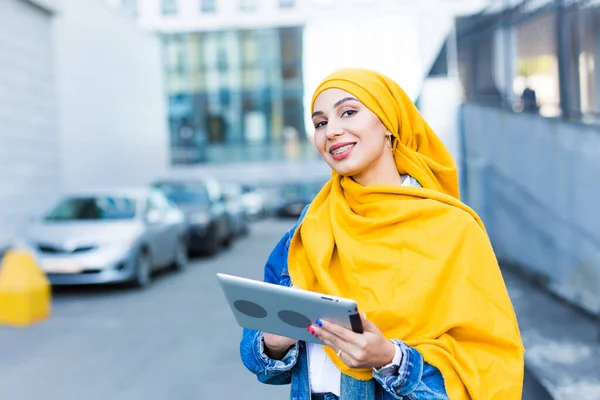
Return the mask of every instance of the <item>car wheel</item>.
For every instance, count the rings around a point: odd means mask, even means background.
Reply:
[[[226,234],[221,243],[224,248],[229,248],[231,245],[234,239],[235,235],[235,233],[233,229],[233,225],[229,222],[226,226]]]
[[[152,278],[152,271],[150,258],[146,252],[141,252],[138,256],[136,261],[134,277],[133,278],[133,285],[138,288],[144,288],[150,285]]]
[[[246,218],[243,222],[242,228],[240,233],[242,237],[243,236],[247,236],[249,234],[250,230],[249,226],[249,222]]]
[[[217,254],[220,248],[220,239],[218,234],[217,229],[212,229],[209,240],[208,239],[208,244],[206,248],[206,254],[210,256],[213,256]]]
[[[185,270],[188,264],[188,248],[187,243],[185,239],[179,239],[175,249],[174,260],[172,265],[172,269],[176,271],[181,271]]]

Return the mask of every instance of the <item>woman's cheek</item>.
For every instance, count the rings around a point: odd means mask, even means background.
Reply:
[[[325,155],[326,151],[325,146],[325,140],[323,139],[323,135],[318,133],[315,133],[313,141],[314,145],[320,154]]]

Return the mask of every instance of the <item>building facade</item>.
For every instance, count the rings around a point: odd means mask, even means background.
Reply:
[[[15,242],[32,217],[39,217],[66,191],[75,191],[89,187],[142,185],[166,173],[168,165],[167,125],[159,38],[141,29],[128,19],[117,15],[105,3],[94,0],[1,0],[0,5],[0,143],[0,253]]]
[[[60,173],[61,167],[59,152],[59,134],[57,124],[56,84],[54,62],[52,31],[53,8],[50,3],[20,0],[2,0],[0,4],[0,143],[0,252],[9,246],[17,232],[39,209],[48,200],[58,196],[61,179]]]
[[[600,192],[597,183],[600,179],[600,7],[597,1],[574,0],[510,1],[459,21],[457,28],[458,65],[465,100],[462,109],[463,145],[467,180],[463,199],[478,212],[485,224],[498,257],[508,265],[517,265],[551,291],[590,312],[600,316],[600,220],[596,205]]]
[[[129,19],[117,13],[104,2],[95,0],[61,0],[54,24],[55,49],[62,180],[63,190],[69,191],[109,186],[135,186],[142,185],[167,173],[169,165],[168,125],[166,117],[167,104],[163,95],[164,87],[160,37],[139,27]]]
[[[466,97],[471,100],[518,111],[523,111],[549,117],[559,117],[591,123],[600,122],[600,24],[600,7],[597,1],[577,0],[544,0],[532,1],[512,0],[504,4],[499,3],[480,14],[461,19],[458,24],[458,35],[460,70]]]
[[[169,121],[174,161],[200,162],[243,161],[256,161],[278,157],[272,149],[278,149],[287,139],[284,133],[288,131],[299,133],[304,131],[302,102],[303,90],[301,53],[302,47],[302,32],[300,27],[278,27],[209,32],[171,33],[163,34],[163,49],[165,68],[166,87],[169,104]]]
[[[305,133],[303,98],[303,41],[304,9],[299,0],[112,0],[113,5],[120,6],[125,13],[136,18],[141,26],[161,34],[164,74],[173,164],[184,164],[289,160],[312,156]]]

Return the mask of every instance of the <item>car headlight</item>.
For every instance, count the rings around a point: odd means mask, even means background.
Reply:
[[[190,215],[189,220],[190,224],[201,225],[207,225],[210,221],[210,215],[207,213],[198,213],[196,214]]]

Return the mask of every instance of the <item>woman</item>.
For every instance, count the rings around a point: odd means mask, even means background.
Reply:
[[[314,144],[332,170],[332,177],[303,213],[295,227],[284,235],[271,254],[265,268],[265,281],[353,299],[363,313],[364,334],[357,334],[329,321],[319,320],[307,329],[325,343],[323,347],[265,333],[245,329],[241,345],[242,361],[262,382],[272,384],[291,384],[291,399],[491,399],[520,400],[524,369],[523,348],[515,315],[485,229],[475,212],[460,202],[456,168],[453,158],[419,113],[408,97],[394,81],[376,72],[358,69],[343,69],[328,76],[313,94],[312,117],[315,129]]]

